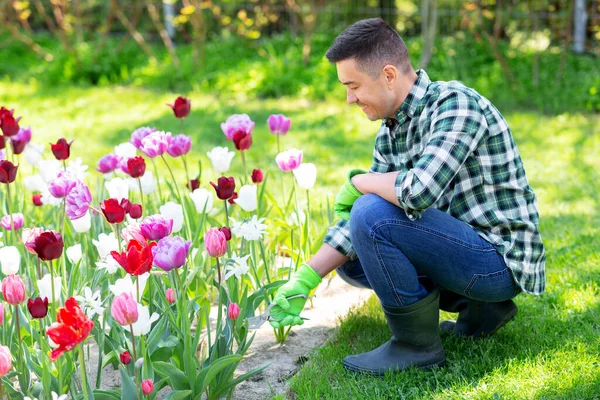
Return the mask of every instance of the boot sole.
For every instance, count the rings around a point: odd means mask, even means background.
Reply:
[[[416,368],[428,371],[432,370],[436,368],[444,367],[446,362],[445,357],[444,359],[436,363],[429,364],[424,366],[412,365],[404,369],[390,369],[382,372],[377,370],[362,369],[351,364],[348,364],[344,361],[342,361],[343,367],[347,370],[351,372],[364,374],[374,376],[383,377],[387,372],[400,373],[410,368]]]

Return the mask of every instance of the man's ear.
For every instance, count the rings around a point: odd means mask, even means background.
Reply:
[[[399,80],[399,73],[396,67],[393,65],[388,64],[384,66],[383,71],[382,71],[387,84],[392,85]]]

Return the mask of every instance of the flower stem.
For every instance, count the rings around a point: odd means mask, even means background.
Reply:
[[[137,357],[135,341],[135,336],[134,336],[132,324],[130,324],[130,329],[132,344],[132,348],[134,359],[134,363],[138,362],[137,361]],[[140,400],[140,389],[139,379],[137,371],[137,369],[134,364],[134,370],[136,382],[136,391],[138,399],[139,400]]]
[[[38,256],[37,259],[37,270],[40,281],[42,278],[42,274],[40,258]]]
[[[182,155],[182,159],[186,176],[186,183],[189,183],[190,179],[188,168],[187,166],[186,155]]]
[[[140,287],[139,283],[140,277],[139,274],[136,279],[137,298],[137,302],[141,304],[140,299]]]
[[[13,217],[10,208],[10,184],[6,184],[7,190],[7,211],[10,216],[11,230],[11,236],[12,236],[14,231],[13,230],[15,226],[13,221]]]
[[[80,365],[81,373],[82,389],[84,397],[85,400],[89,399],[88,395],[87,386],[87,377],[85,361],[84,356],[83,344],[81,344],[79,350]]]
[[[162,201],[162,195],[161,186],[159,182],[159,177],[157,167],[153,157],[151,159],[153,166],[156,182],[157,187],[158,189],[159,203],[163,202]]]
[[[141,199],[142,210],[144,210],[144,205],[143,192],[141,183],[141,179],[138,177],[137,179],[139,191],[140,193],[140,201]]]
[[[246,162],[245,155],[245,153],[242,149],[241,154],[243,164],[244,172],[244,178],[242,182],[244,184],[246,183],[248,178]]]
[[[217,276],[219,288],[220,291],[221,283],[221,271],[219,258],[218,257],[216,258],[217,270],[218,276]],[[220,299],[220,294],[219,297]]]

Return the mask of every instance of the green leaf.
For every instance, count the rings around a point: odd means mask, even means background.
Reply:
[[[204,369],[202,370],[197,379],[195,388],[197,393],[202,393],[211,383],[215,378],[217,374],[230,365],[234,363],[239,363],[244,356],[237,354],[232,354],[220,358]],[[199,382],[201,386],[198,387]]]
[[[189,390],[177,390],[179,391],[174,391],[170,393],[169,394],[165,399],[166,400],[179,400],[191,398],[190,397],[193,391]]]
[[[232,389],[240,383],[261,372],[271,364],[271,362],[261,367],[257,368],[242,375],[228,383],[227,385],[219,389],[217,392],[211,393],[211,398],[217,399],[223,395],[223,394]]]
[[[93,399],[96,400],[117,400],[121,399],[120,393],[116,392],[98,389],[93,390]]]
[[[136,387],[131,377],[130,377],[122,366],[118,366],[120,371],[122,379],[122,385],[121,400],[126,400],[137,399],[138,394],[137,393]]]
[[[164,377],[168,377],[172,388],[176,390],[186,390],[190,389],[189,381],[185,374],[175,366],[170,363],[159,361],[153,363],[154,370],[160,375]]]

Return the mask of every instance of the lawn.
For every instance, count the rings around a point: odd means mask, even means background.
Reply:
[[[512,110],[503,112],[511,126],[531,184],[538,197],[542,234],[547,252],[547,291],[539,297],[521,295],[516,300],[520,310],[516,319],[492,338],[476,341],[443,336],[447,357],[447,367],[433,372],[413,371],[380,379],[356,377],[343,371],[341,361],[346,355],[370,350],[390,337],[376,298],[345,317],[331,342],[316,352],[291,382],[292,391],[298,399],[499,398],[503,399],[600,398],[600,237],[599,173],[600,169],[600,116],[588,114],[543,115],[535,112]],[[247,152],[248,167],[270,165],[267,172],[275,172],[276,138],[270,134],[265,121],[271,113],[283,113],[292,119],[292,129],[282,142],[282,150],[294,147],[304,150],[304,160],[318,165],[318,190],[313,191],[317,205],[334,196],[348,169],[369,166],[378,123],[366,121],[358,107],[349,107],[343,102],[344,94],[342,87],[335,95],[341,100],[310,101],[300,97],[244,101],[198,92],[189,93],[192,103],[192,113],[185,121],[185,133],[193,137],[191,164],[203,161],[203,186],[216,177],[205,154],[215,146],[233,145],[225,141],[219,125],[232,113],[247,113],[256,122],[253,147]],[[45,88],[37,84],[0,81],[2,105],[16,109],[16,115],[23,116],[23,126],[31,125],[36,143],[46,143],[62,137],[75,140],[73,152],[93,169],[99,157],[111,151],[113,146],[127,140],[134,128],[149,125],[178,134],[179,124],[165,104],[173,101],[177,94],[145,88],[120,86],[87,87],[69,86]],[[234,163],[233,174],[241,172],[241,162]]]

